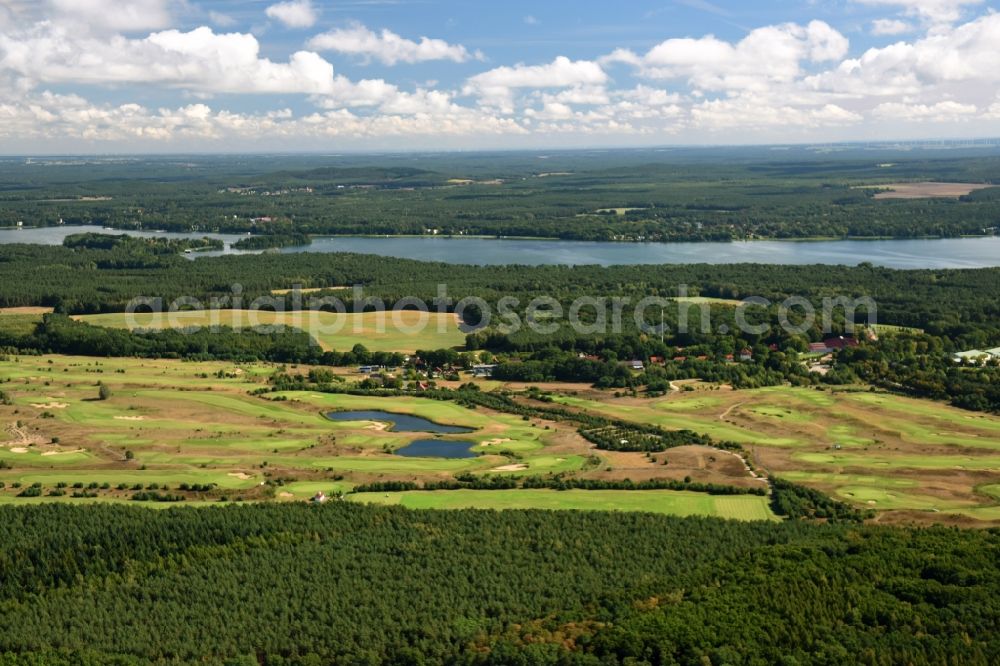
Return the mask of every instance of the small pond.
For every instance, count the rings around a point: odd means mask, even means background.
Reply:
[[[395,432],[424,432],[440,434],[458,434],[474,432],[474,429],[458,426],[439,424],[417,416],[380,411],[348,411],[344,412],[331,412],[325,416],[334,421],[374,421],[390,424],[389,430]]]
[[[475,443],[470,441],[459,441],[426,439],[414,441],[396,451],[397,455],[408,457],[459,459],[473,458],[478,455],[471,450]]]

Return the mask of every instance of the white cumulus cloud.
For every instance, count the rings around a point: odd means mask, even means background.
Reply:
[[[894,19],[877,19],[872,22],[871,33],[877,36],[898,35],[907,33],[913,31],[914,27],[905,21]]]
[[[485,103],[511,110],[513,102],[512,95],[514,90],[530,88],[568,88],[580,86],[603,86],[608,80],[608,76],[598,63],[590,61],[574,61],[560,55],[550,63],[541,65],[526,65],[502,66],[474,76],[468,79],[463,90],[465,94],[478,96]]]
[[[675,38],[664,41],[642,56],[623,49],[616,51],[602,60],[609,63],[620,62],[637,67],[643,76],[655,79],[687,79],[693,87],[705,90],[764,90],[776,83],[789,83],[802,76],[802,61],[817,63],[838,60],[847,54],[849,46],[847,38],[823,21],[814,21],[805,26],[786,24],[757,28],[736,44],[709,35],[701,38]]]
[[[317,35],[308,41],[308,48],[320,51],[331,51],[363,57],[367,59],[375,59],[387,65],[394,65],[400,63],[414,63],[438,60],[449,60],[455,62],[464,62],[473,58],[482,59],[482,53],[471,53],[463,45],[451,44],[443,40],[421,37],[419,42],[404,38],[388,29],[384,29],[377,33],[361,24],[356,23],[346,28],[336,29]]]
[[[874,6],[893,7],[908,16],[917,17],[929,23],[951,23],[960,19],[963,15],[966,7],[982,4],[984,0],[855,0],[862,4]]]
[[[289,0],[266,7],[265,14],[270,18],[278,21],[290,28],[300,29],[312,27],[318,19],[317,13],[310,0]]]
[[[52,13],[50,17],[72,23],[78,28],[81,22],[88,29],[99,32],[108,31],[130,32],[168,27],[172,22],[171,8],[175,3],[171,0],[48,0]]]
[[[873,110],[873,116],[884,120],[910,122],[954,122],[971,119],[978,115],[978,109],[975,105],[961,103],[953,101],[944,101],[933,104],[913,104],[894,102],[882,103]]]

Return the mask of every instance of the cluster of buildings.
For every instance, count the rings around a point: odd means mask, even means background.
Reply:
[[[851,337],[840,336],[827,339],[823,341],[809,344],[809,353],[815,353],[826,354],[836,351],[859,346],[858,339]]]
[[[670,359],[660,356],[651,356],[649,360],[649,365],[660,366],[664,366],[669,361],[676,363],[684,363],[688,361],[708,361],[712,358],[707,355],[690,356],[678,355]],[[750,362],[754,360],[753,350],[749,348],[744,348],[737,354],[728,354],[723,357],[724,361],[731,363],[738,362]],[[623,361],[622,364],[634,371],[641,371],[645,370],[646,364],[643,360],[635,360]],[[581,354],[580,357],[589,360],[601,360],[597,356]],[[778,348],[773,346],[775,351]]]
[[[294,193],[305,193],[310,194],[314,192],[313,187],[288,188],[276,190],[260,190],[250,187],[227,187],[217,191],[221,194],[236,194],[242,196],[267,196],[269,197],[286,195]]]

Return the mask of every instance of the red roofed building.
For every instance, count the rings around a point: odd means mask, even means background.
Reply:
[[[829,338],[820,343],[811,343],[808,350],[813,353],[826,353],[847,348],[851,348],[860,346],[858,340],[852,337],[838,336],[840,337]]]
[[[830,349],[837,350],[847,348],[860,346],[856,338],[840,336],[841,337],[831,338],[824,340],[824,344]]]

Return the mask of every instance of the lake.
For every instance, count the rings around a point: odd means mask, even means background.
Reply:
[[[817,264],[856,265],[862,262],[893,268],[976,268],[1000,266],[1000,237],[947,239],[847,240],[797,242],[787,241],[760,241],[721,243],[625,243],[577,241],[428,237],[317,237],[311,246],[280,249],[284,253],[313,252],[349,252],[432,261],[486,265],[522,264],[527,265],[615,265],[708,263]],[[95,226],[0,229],[0,243],[36,243],[58,245],[69,234],[87,232],[124,233]],[[221,254],[240,254],[228,246],[243,236],[231,234],[128,232],[147,237],[181,238],[206,236],[227,242],[226,251],[198,253],[189,256],[211,256]]]
[[[389,430],[395,432],[424,432],[440,434],[461,434],[473,432],[474,429],[457,426],[439,424],[423,418],[410,415],[374,410],[370,411],[358,411],[332,412],[325,415],[332,421],[374,421],[389,424]]]
[[[425,440],[417,440],[397,450],[396,455],[407,457],[461,459],[474,458],[478,455],[471,450],[475,443],[468,441],[434,440],[429,439]]]

